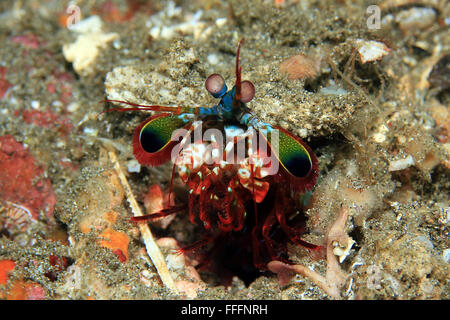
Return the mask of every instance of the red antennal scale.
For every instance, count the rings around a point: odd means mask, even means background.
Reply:
[[[234,99],[233,103],[236,103],[236,101],[240,101],[242,96],[241,93],[241,75],[242,67],[239,66],[239,60],[241,44],[243,43],[244,39],[241,39],[238,46],[236,56],[236,71],[235,69],[236,77],[236,81],[235,85],[236,89],[235,94],[235,101]],[[235,108],[238,106],[234,105]]]

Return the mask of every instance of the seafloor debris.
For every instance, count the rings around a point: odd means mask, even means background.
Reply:
[[[11,85],[5,78],[6,74],[6,68],[2,66],[0,66],[0,99],[2,99],[6,94]]]
[[[104,33],[102,30],[102,20],[97,16],[91,16],[71,26],[71,30],[77,34],[77,40],[73,43],[63,45],[63,53],[66,60],[73,63],[73,67],[76,72],[80,74],[87,74],[91,72],[90,68],[96,59],[101,49],[105,48],[108,42],[118,38],[118,33]]]
[[[195,39],[204,39],[213,32],[214,25],[207,27],[207,23],[200,20],[203,13],[201,9],[194,14],[188,13],[183,13],[181,7],[176,7],[174,1],[168,1],[166,8],[158,13],[151,16],[146,25],[149,29],[149,34],[155,39],[164,39],[166,40],[174,38],[180,34],[186,35],[191,33]],[[171,20],[182,15],[185,21],[181,23],[175,23]]]
[[[428,77],[431,88],[435,88],[440,91],[449,90],[450,88],[450,54],[446,54],[440,58],[437,63],[433,66],[431,71]]]
[[[409,155],[404,158],[390,161],[389,166],[389,171],[394,171],[403,170],[415,164],[414,158],[410,155]]]
[[[177,287],[176,287],[172,278],[168,270],[163,256],[155,241],[151,232],[147,224],[139,224],[140,231],[142,236],[148,253],[160,276],[162,281],[169,289],[175,293],[178,293]],[[134,216],[142,216],[143,214],[140,209],[139,205],[137,203],[125,176],[118,161],[117,157],[113,151],[109,151],[109,156],[114,165],[117,174],[119,178],[126,195],[128,201],[131,207]]]
[[[127,10],[123,13],[114,2],[110,0],[105,0],[100,6],[93,8],[92,13],[100,15],[104,21],[111,22],[122,23],[130,20],[134,17],[137,12],[141,13],[150,14],[153,10],[152,11],[153,3],[151,2],[147,2],[132,0],[126,0]]]
[[[374,61],[379,60],[388,54],[391,50],[384,43],[376,41],[371,40],[367,41],[361,39],[357,39],[356,44],[357,50],[360,55],[361,63],[373,62]]]
[[[343,206],[340,211],[338,217],[327,233],[326,248],[327,269],[325,278],[316,272],[302,265],[290,265],[277,261],[273,261],[268,264],[268,268],[273,272],[277,273],[279,277],[280,285],[284,285],[288,284],[291,278],[297,273],[309,278],[317,285],[321,288],[330,296],[336,299],[341,299],[341,291],[348,277],[342,270],[336,257],[335,252],[336,247],[342,246],[345,247],[350,247],[355,242],[346,234],[345,227],[349,214],[349,210],[347,207]],[[340,256],[341,260],[343,255],[348,255],[344,250]]]
[[[301,54],[299,54],[286,59],[280,63],[279,68],[280,72],[287,75],[289,80],[301,79],[310,78],[314,78],[319,70],[320,63],[320,59],[314,58]]]
[[[144,206],[146,210],[146,214],[150,214],[158,212],[164,209],[175,205],[174,201],[175,197],[173,192],[169,194],[168,192],[164,193],[159,185],[155,184],[156,185],[152,185],[148,188],[148,192],[143,195]],[[175,217],[173,214],[168,216],[153,220],[153,224],[158,224],[161,228],[165,229]]]
[[[7,201],[0,201],[0,233],[6,234],[9,239],[13,239],[23,246],[27,245],[30,240],[31,239],[27,239],[27,233],[30,229],[31,224],[37,222],[32,216],[30,212],[26,207]]]
[[[405,34],[413,32],[430,27],[436,20],[437,15],[435,10],[433,8],[421,7],[411,7],[413,8],[403,10],[397,14],[395,18],[395,22],[398,23],[399,27]]]
[[[179,292],[183,293],[190,299],[196,298],[199,290],[201,291],[206,288],[206,284],[201,279],[199,274],[192,264],[194,263],[184,254],[180,252],[181,248],[180,248],[176,239],[172,238],[161,238],[156,241],[163,252],[165,252],[167,267],[171,271],[171,275]]]

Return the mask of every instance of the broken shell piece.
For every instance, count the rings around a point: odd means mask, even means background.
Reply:
[[[367,41],[360,39],[356,40],[357,50],[360,55],[361,63],[372,62],[376,60],[379,60],[386,55],[392,50],[387,47],[384,43],[375,41],[373,40]]]
[[[128,172],[132,173],[139,173],[141,169],[141,166],[137,160],[134,159],[127,162],[127,168]]]
[[[172,17],[181,16],[182,11],[180,7],[175,7],[175,3],[173,1],[169,1],[165,9],[156,14],[152,15],[146,24],[149,28],[149,34],[155,39],[171,39],[179,35],[180,33],[184,35],[190,34],[194,35],[194,39],[205,38],[212,29],[208,31],[207,24],[200,19],[204,11],[199,10],[194,14],[189,13],[184,15],[185,21],[177,24],[172,22]]]
[[[382,143],[386,141],[386,135],[389,130],[387,126],[383,124],[383,125],[380,126],[377,132],[374,133],[373,136],[374,141],[378,143]]]
[[[286,59],[279,64],[279,69],[280,73],[287,75],[289,80],[301,79],[310,78],[314,78],[319,71],[320,59],[314,59],[302,54],[299,54]]]
[[[175,280],[175,284],[180,292],[185,294],[190,299],[196,299],[199,291],[203,291],[206,287],[205,283],[201,280],[200,276],[194,267],[191,265],[192,261],[185,255],[179,253],[180,248],[177,241],[173,238],[161,238],[157,240],[157,244],[164,250],[168,251],[166,258],[167,266],[170,270],[172,275]]]
[[[339,262],[342,263],[349,254],[352,247],[355,242],[351,237],[347,237],[347,243],[343,244],[336,241],[333,242],[333,247],[334,245],[333,252],[334,254],[339,257]]]
[[[399,9],[413,6],[420,7],[436,7],[439,3],[442,0],[382,0],[379,4],[380,9],[384,11],[389,10],[394,11],[395,9]]]
[[[408,33],[413,32],[417,30],[425,29],[430,26],[435,22],[436,18],[436,12],[433,8],[419,7],[413,7],[413,8],[406,10],[401,11],[396,17],[395,20],[398,24],[400,28],[404,33]]]
[[[389,162],[389,171],[396,171],[403,170],[415,164],[414,158],[410,155],[407,156],[407,157],[403,159],[393,160]]]
[[[63,54],[66,60],[73,63],[73,69],[79,74],[92,72],[90,68],[97,57],[101,49],[105,48],[107,43],[119,37],[118,33],[103,33],[101,30],[102,23],[99,17],[93,16],[72,26],[71,30],[72,30],[79,34],[77,40],[73,43],[63,45]]]
[[[450,263],[450,249],[445,249],[443,252],[443,259],[446,263]]]

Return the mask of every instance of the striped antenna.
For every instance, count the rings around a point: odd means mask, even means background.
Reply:
[[[236,78],[235,89],[236,87],[235,96],[233,102],[233,107],[236,108],[238,107],[238,103],[241,99],[241,75],[242,67],[239,66],[239,60],[241,44],[243,43],[244,39],[241,39],[238,46],[236,57]]]

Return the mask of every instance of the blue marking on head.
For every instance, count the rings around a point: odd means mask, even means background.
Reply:
[[[226,85],[227,84],[224,84],[221,90],[222,91],[220,91],[216,93],[211,92],[211,95],[215,98],[220,98],[226,93],[228,89]]]
[[[221,99],[221,100],[218,105],[220,112],[224,119],[229,120],[233,120],[233,119],[236,115],[236,110],[234,110],[233,103],[235,95],[235,87],[233,87],[232,90],[228,91]]]
[[[224,94],[219,104],[224,112],[231,112],[233,109],[233,101],[235,93],[235,87],[233,87],[233,89]]]

